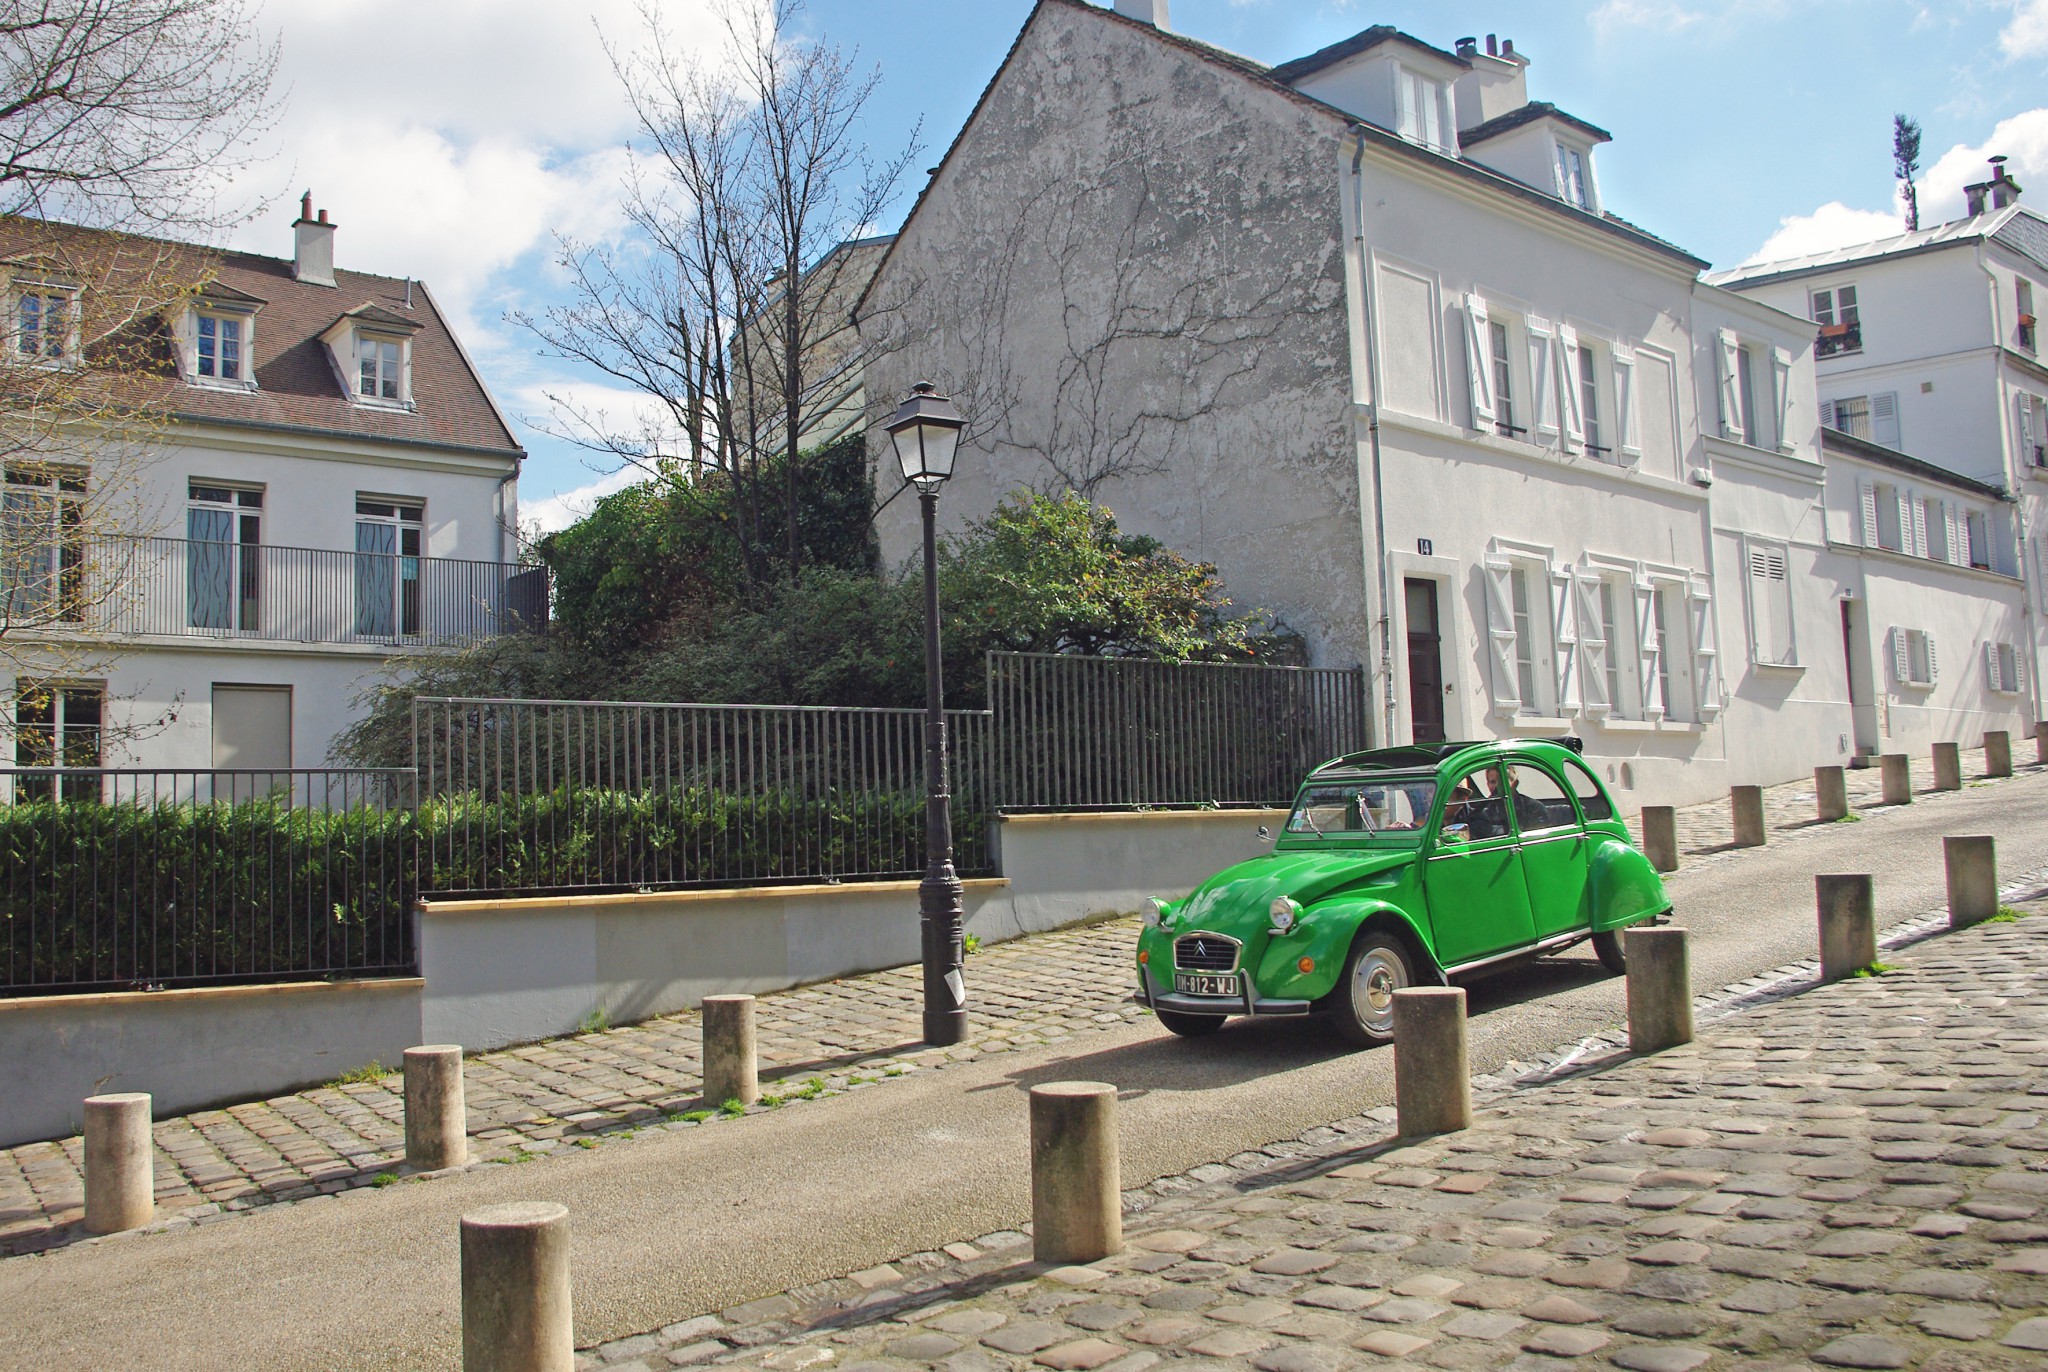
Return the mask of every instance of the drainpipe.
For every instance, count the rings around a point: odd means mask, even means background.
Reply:
[[[1984,242],[1980,236],[1976,246],[1976,263],[1986,278],[1988,299],[1993,326],[1993,391],[1998,412],[2001,443],[2001,467],[2014,511],[2017,561],[2022,587],[2023,618],[2030,661],[2028,667],[2030,722],[2038,723],[2043,719],[2043,698],[2039,667],[2039,642],[2033,578],[2048,573],[2031,554],[2024,503],[2025,464],[2014,457],[2011,408],[2004,384],[2002,298],[1997,278],[1985,259]],[[2034,576],[2028,574],[2028,561],[2035,561]]]
[[[515,458],[511,470],[497,483],[494,492],[496,549],[496,561],[501,566],[506,563],[506,547],[508,536],[508,518],[506,504],[506,492],[510,484],[516,480],[520,474],[522,462]]]
[[[1392,686],[1393,660],[1389,590],[1390,577],[1385,530],[1382,461],[1377,400],[1381,390],[1376,343],[1376,325],[1364,231],[1365,201],[1362,166],[1365,143],[1364,125],[1354,124],[1349,131],[1354,141],[1352,172],[1356,214],[1354,233],[1357,249],[1368,391],[1368,427],[1378,599],[1377,625],[1380,639],[1379,692],[1383,719],[1380,746],[1392,746],[1395,731],[1397,704]]]

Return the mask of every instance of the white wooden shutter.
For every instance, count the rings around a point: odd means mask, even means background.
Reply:
[[[1721,708],[1720,687],[1710,585],[1704,577],[1694,576],[1688,587],[1694,692],[1697,713],[1701,722],[1711,720]]]
[[[1739,359],[1739,341],[1734,331],[1722,327],[1717,334],[1717,370],[1720,400],[1720,435],[1739,442],[1744,440],[1738,375]]]
[[[1476,430],[1490,430],[1495,423],[1496,411],[1491,367],[1489,322],[1486,302],[1476,295],[1467,294],[1464,299],[1464,309],[1467,325],[1467,360],[1472,416],[1471,427]]]
[[[1867,479],[1858,479],[1859,508],[1859,540],[1862,547],[1871,548],[1878,547],[1877,506],[1875,484]]]
[[[1660,647],[1657,634],[1655,597],[1656,589],[1653,583],[1646,580],[1636,582],[1633,587],[1637,619],[1639,652],[1638,664],[1640,695],[1644,718],[1654,720],[1662,717],[1663,707],[1657,688]]]
[[[1890,629],[1891,647],[1896,681],[1901,684],[1910,683],[1910,668],[1906,634],[1906,629],[1895,626]]]
[[[1928,670],[1928,680],[1930,684],[1938,680],[1939,669],[1935,638],[1933,634],[1929,633],[1923,636]]]
[[[1577,604],[1573,592],[1573,579],[1570,567],[1554,567],[1550,573],[1550,585],[1556,683],[1556,715],[1569,716],[1577,713],[1580,701],[1580,678],[1578,652]]]
[[[1642,455],[1639,425],[1635,361],[1632,349],[1618,344],[1614,350],[1616,429],[1615,442],[1624,465],[1633,465],[1640,462]]]
[[[1922,558],[1930,556],[1929,534],[1924,502],[1915,497],[1902,496],[1902,500],[1910,507],[1910,520],[1902,528],[1910,527],[1911,554]]]
[[[1790,453],[1795,447],[1791,416],[1791,388],[1792,354],[1785,347],[1774,347],[1772,353],[1773,377],[1776,423],[1777,451]]]
[[[1993,692],[2001,692],[2006,689],[2002,681],[1998,649],[1998,644],[1991,642],[1983,644],[1988,688]]]
[[[1550,322],[1532,316],[1526,322],[1530,359],[1530,372],[1532,396],[1530,440],[1542,446],[1552,446],[1558,441],[1559,431],[1556,386],[1555,336]]]
[[[1412,140],[1420,141],[1423,135],[1423,114],[1418,97],[1421,93],[1421,83],[1414,74],[1406,71],[1398,71],[1399,99],[1399,133]]]
[[[2027,656],[2022,645],[2012,645],[2014,664],[2013,680],[2009,689],[2016,693],[2022,693],[2026,690]],[[1930,645],[1930,662],[1931,658],[1931,643]]]
[[[1607,642],[1599,604],[1600,576],[1590,569],[1580,569],[1576,576],[1578,644],[1581,662],[1581,687],[1585,713],[1591,716],[1607,715],[1616,704],[1608,699],[1606,669],[1611,646]]]
[[[1967,565],[1968,557],[1966,522],[1961,508],[1953,502],[1943,502],[1946,560],[1953,565]]]
[[[2031,396],[2023,393],[2016,396],[2017,424],[2020,445],[2019,464],[2023,466],[2036,466],[2035,447],[2037,440],[2034,422],[2034,409]]]
[[[1883,446],[1896,450],[1901,450],[1901,437],[1896,391],[1873,394],[1870,399],[1871,440]]]
[[[1837,429],[1835,406],[1835,402],[1828,400],[1818,402],[1819,421],[1822,428],[1827,429]]]
[[[1781,623],[1783,618],[1782,589],[1786,580],[1784,557],[1777,549],[1752,545],[1747,549],[1751,652],[1751,661],[1763,665],[1782,665],[1785,660],[1782,649],[1787,627]]]
[[[1905,487],[1894,487],[1893,501],[1895,505],[1899,535],[1899,551],[1913,556],[1915,545],[1914,525],[1911,499]]]
[[[1505,559],[1489,558],[1483,566],[1487,610],[1491,685],[1494,712],[1509,719],[1519,713],[1521,703],[1517,679],[1517,637],[1513,612],[1512,567]]]
[[[1586,425],[1582,402],[1583,384],[1578,336],[1570,324],[1559,324],[1557,336],[1561,427],[1564,451],[1576,454],[1584,449]]]

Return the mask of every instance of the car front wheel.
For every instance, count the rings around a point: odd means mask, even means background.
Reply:
[[[1397,936],[1368,928],[1356,936],[1330,1006],[1335,1029],[1346,1041],[1362,1046],[1375,1046],[1393,1041],[1394,992],[1414,984],[1413,956]]]
[[[1175,1035],[1182,1037],[1199,1037],[1214,1033],[1221,1028],[1225,1021],[1226,1016],[1197,1014],[1160,1009],[1155,1011],[1156,1016],[1162,1026]]]

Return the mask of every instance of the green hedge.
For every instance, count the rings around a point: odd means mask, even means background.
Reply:
[[[140,984],[391,969],[411,965],[410,910],[419,894],[732,885],[803,879],[870,878],[915,873],[923,868],[923,803],[910,795],[734,796],[694,788],[635,793],[575,789],[491,799],[469,795],[431,799],[417,808],[318,809],[270,801],[144,806],[72,800],[0,805],[0,987],[19,988],[74,983]],[[956,811],[956,861],[964,873],[988,870],[987,815]]]

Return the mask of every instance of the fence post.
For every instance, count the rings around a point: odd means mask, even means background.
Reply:
[[[1903,754],[1885,754],[1880,757],[1882,784],[1882,802],[1888,805],[1902,805],[1912,803],[1912,797],[1909,756]]]
[[[1985,773],[1987,777],[1999,778],[2010,777],[2013,773],[2010,732],[2005,730],[1985,731],[1983,738],[1985,757]]]
[[[1675,872],[1679,866],[1674,807],[1665,805],[1647,806],[1641,808],[1640,817],[1644,853],[1658,873]]]
[[[1029,1112],[1034,1258],[1041,1263],[1077,1264],[1097,1261],[1122,1250],[1120,1164],[1116,1117],[1117,1088],[1107,1083],[1079,1081],[1050,1083],[1029,1088]]]
[[[153,1140],[151,1130],[151,1096],[146,1093],[115,1093],[85,1098],[83,1105],[84,1182],[84,1226],[90,1234],[112,1234],[149,1224],[154,1212]]]
[[[492,1206],[465,1214],[459,1219],[463,1372],[572,1372],[575,1363],[569,1261],[568,1210],[560,1204],[528,1202]]]
[[[1990,836],[1948,836],[1943,839],[1950,928],[1957,929],[1985,920],[1998,912],[1998,887],[1994,838]]]
[[[407,1164],[422,1171],[464,1166],[467,1161],[466,1114],[462,1050],[458,1044],[412,1046],[403,1052],[404,1126]]]
[[[1815,767],[1814,778],[1818,819],[1822,822],[1834,822],[1846,819],[1849,813],[1845,769],[1839,765]]]
[[[1868,874],[1815,875],[1822,983],[1842,980],[1878,960],[1874,915],[1873,877]]]
[[[1687,931],[1682,928],[1635,928],[1624,930],[1628,1022],[1631,1052],[1645,1055],[1693,1041],[1694,1031]]]
[[[1932,749],[1933,789],[1937,791],[1956,791],[1962,789],[1962,777],[1959,742],[1934,742]]]
[[[760,1099],[754,996],[743,994],[706,996],[702,1004],[702,1088],[706,1103],[715,1106],[734,1099],[750,1106]]]
[[[1404,1137],[1461,1131],[1471,1125],[1466,992],[1462,987],[1405,987],[1394,992],[1395,1087],[1398,1131]]]
[[[1751,847],[1764,846],[1767,838],[1762,787],[1757,785],[1741,785],[1730,788],[1731,816],[1733,824],[1733,847]]]

